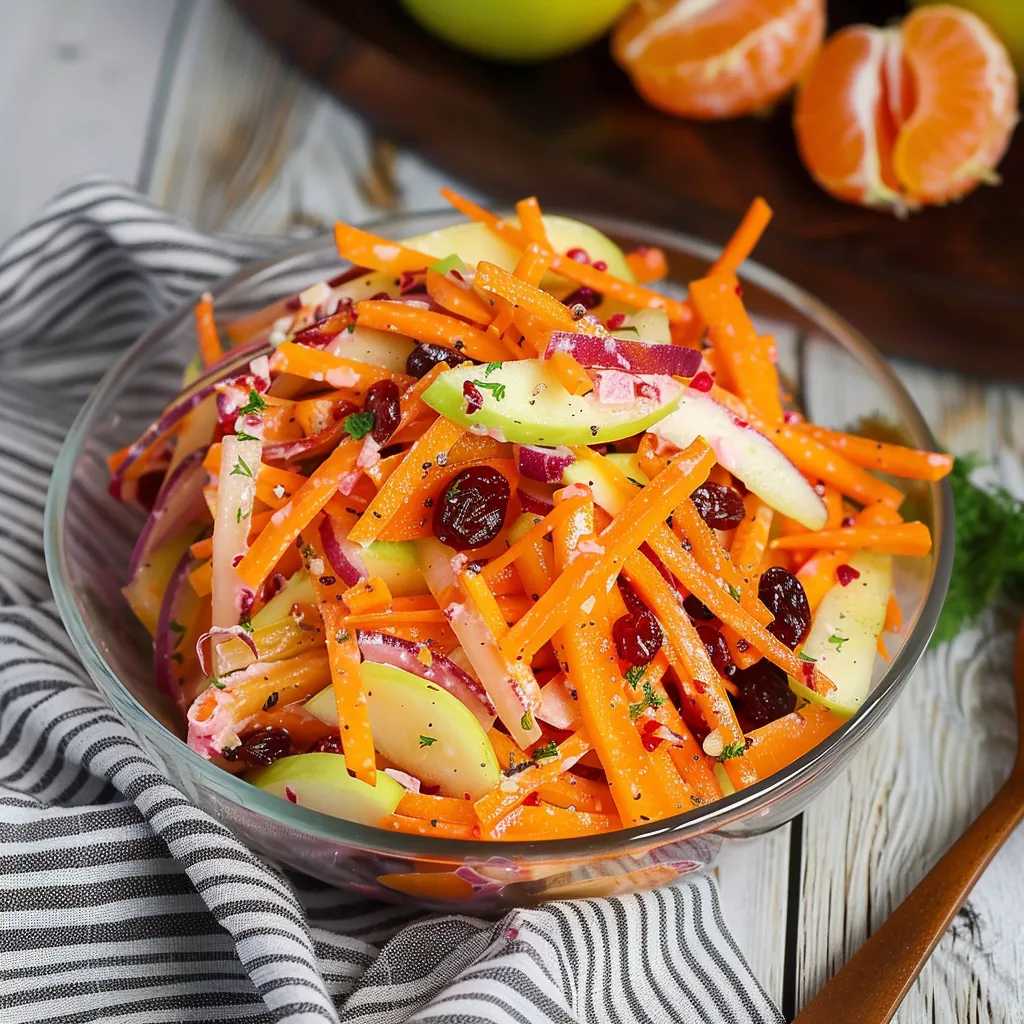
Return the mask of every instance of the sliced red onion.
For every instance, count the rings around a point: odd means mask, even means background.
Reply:
[[[579,705],[570,692],[569,683],[564,673],[559,673],[541,687],[541,704],[536,713],[537,719],[561,730],[574,730],[580,725],[581,719]]]
[[[575,457],[567,446],[558,446],[553,448],[523,444],[518,447],[518,468],[521,475],[532,480],[550,484],[560,483],[565,468],[575,462]]]
[[[196,450],[186,456],[165,480],[156,498],[149,516],[139,535],[129,561],[129,579],[133,578],[146,557],[153,551],[181,532],[186,525],[206,514],[206,505],[202,491],[208,476],[202,465],[206,452],[206,447]]]
[[[325,515],[320,525],[319,532],[325,555],[336,575],[348,586],[353,586],[369,576],[362,560],[359,547],[348,540],[347,532],[339,520],[329,515]]]
[[[417,778],[399,769],[385,768],[384,773],[393,779],[409,791],[418,794],[421,792],[421,781]]]
[[[309,458],[328,454],[333,451],[345,436],[344,421],[344,409],[341,418],[324,430],[307,437],[291,440],[265,442],[263,449],[263,460],[272,463],[289,463],[302,461]]]
[[[244,345],[233,351],[182,392],[140,436],[129,447],[124,458],[112,475],[111,491],[116,494],[127,471],[151,445],[166,434],[172,427],[205,398],[214,392],[216,385],[230,378],[257,356],[270,350],[265,341]]]
[[[154,660],[154,679],[158,689],[174,699],[179,706],[183,706],[182,693],[174,678],[173,661],[176,640],[180,640],[180,634],[173,632],[170,626],[176,615],[181,596],[187,583],[190,570],[194,560],[190,550],[186,550],[173,571],[165,589],[157,623],[153,646]]]
[[[206,655],[206,643],[210,640],[225,640],[231,638],[236,638],[242,641],[249,649],[255,658],[259,657],[258,649],[252,635],[241,625],[234,625],[229,627],[213,626],[196,641],[196,652],[199,659],[201,669],[205,675],[210,676],[209,665]]]
[[[380,461],[380,457],[379,453],[382,446],[373,436],[368,434],[365,437],[356,463],[357,467],[363,470],[371,468]]]
[[[701,354],[698,350],[676,345],[655,343],[565,331],[556,331],[551,334],[544,358],[550,358],[554,352],[567,352],[584,367],[617,369],[629,372],[689,377],[696,373],[701,363]]]
[[[528,513],[544,516],[551,512],[554,508],[554,499],[551,491],[532,481],[521,478],[517,493],[524,511]]]
[[[430,665],[424,664],[419,657],[424,645],[379,632],[358,630],[357,643],[363,658],[368,661],[396,667],[437,684],[464,703],[485,728],[491,728],[496,712],[493,702],[483,686],[442,653],[431,651]]]

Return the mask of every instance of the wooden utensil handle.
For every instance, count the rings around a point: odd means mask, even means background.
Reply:
[[[990,804],[895,911],[795,1019],[794,1024],[835,1024],[840,1021],[856,1021],[860,1024],[884,1024],[891,1019],[925,963],[991,859],[1024,816],[1024,780],[1015,770]]]

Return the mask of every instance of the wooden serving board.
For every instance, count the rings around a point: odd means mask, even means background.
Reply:
[[[234,0],[238,8],[292,61],[364,116],[380,131],[502,203],[535,192],[544,204],[644,219],[723,242],[753,196],[763,194],[776,210],[776,219],[756,257],[830,304],[886,351],[975,373],[1024,379],[1024,347],[1017,344],[1024,308],[1024,143],[1020,131],[1000,169],[1006,183],[1000,188],[982,188],[959,203],[922,212],[905,220],[834,201],[815,185],[799,162],[786,103],[767,116],[713,124],[672,119],[642,104],[610,57],[606,39],[572,56],[536,66],[505,66],[483,62],[444,45],[413,24],[394,0],[370,3],[323,0]],[[899,0],[850,0],[830,5],[831,28],[856,20],[882,24],[905,9]]]

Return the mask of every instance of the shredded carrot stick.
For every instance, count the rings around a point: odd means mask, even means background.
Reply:
[[[903,622],[902,610],[894,592],[889,597],[886,610],[883,632],[895,633],[899,631],[902,626]]]
[[[592,380],[580,364],[570,353],[557,351],[547,360],[560,384],[572,395],[585,395],[594,390],[594,384]]]
[[[575,612],[594,590],[603,587],[608,577],[620,571],[625,559],[643,543],[657,523],[661,523],[706,477],[714,458],[711,448],[699,437],[647,486],[638,492],[623,510],[600,535],[598,542],[605,552],[596,559],[577,559],[561,573],[552,586],[509,632],[502,646],[510,660],[528,660]]]
[[[802,661],[757,621],[719,585],[715,577],[701,568],[689,553],[682,548],[664,525],[661,531],[655,533],[650,539],[651,547],[674,576],[724,623],[729,625],[772,662],[819,693],[827,695],[834,689],[834,683],[812,663]]]
[[[434,257],[408,248],[398,243],[338,222],[333,229],[339,256],[356,266],[391,274],[423,270],[435,263]]]
[[[823,498],[828,514],[825,529],[832,529],[840,527],[844,516],[844,508],[842,495],[837,488],[829,484],[822,483],[821,486],[824,491]]]
[[[657,436],[650,432],[646,432],[641,439],[637,453],[639,467],[652,481],[668,463],[668,458],[658,453],[659,443]]]
[[[664,251],[656,247],[643,247],[632,251],[626,254],[626,263],[633,275],[636,283],[641,285],[664,279],[669,271]]]
[[[336,492],[343,477],[352,472],[361,447],[361,443],[347,437],[320,465],[258,536],[235,570],[241,580],[254,591],[260,587],[289,546]]]
[[[773,215],[772,209],[762,197],[755,197],[738,227],[713,265],[708,276],[725,277],[735,275],[739,267],[750,255],[766,229]]]
[[[316,564],[327,564],[316,523],[302,534],[303,549],[312,553],[307,562],[310,578],[324,624],[331,679],[339,725],[339,730],[347,766],[360,780],[372,785],[376,784],[376,765],[374,745],[360,668],[360,654],[354,630],[344,628],[344,584],[334,577],[315,572]]]
[[[879,442],[863,437],[834,431],[808,424],[801,424],[798,429],[823,444],[842,454],[855,465],[903,478],[933,481],[941,480],[952,470],[953,458],[945,454],[928,452],[897,445]]]
[[[922,557],[931,550],[931,535],[927,526],[919,521],[891,526],[876,526],[868,527],[856,526],[776,538],[771,543],[772,547],[784,549],[804,548],[817,550],[839,548],[870,551],[887,554]]]
[[[815,747],[843,724],[844,720],[827,709],[809,702],[799,710],[752,731],[748,736],[747,758],[753,763],[761,777],[766,777],[782,769]]]
[[[209,367],[222,358],[224,354],[215,321],[212,296],[208,292],[203,294],[200,301],[195,308],[195,321],[199,354],[204,367]]]
[[[506,354],[504,349],[483,331],[454,317],[391,300],[364,300],[356,303],[357,323],[361,326],[395,333],[414,340],[433,344],[464,353],[474,359],[487,362],[504,360]]]
[[[612,300],[638,308],[656,308],[665,310],[671,321],[690,322],[693,318],[692,311],[682,303],[636,284],[624,281],[606,272],[597,270],[589,264],[582,264],[564,255],[552,254],[551,270],[577,283],[588,287]],[[449,189],[440,189],[441,195],[455,207],[475,221],[486,224],[496,234],[520,250],[526,249],[527,239],[524,233],[513,225],[499,218]]]
[[[438,795],[431,795],[407,791],[401,798],[395,813],[410,817],[430,820],[436,818],[446,822],[459,823],[472,826],[480,823],[472,802],[468,800]]]
[[[417,494],[425,489],[445,467],[438,468],[438,455],[446,456],[465,429],[444,417],[439,417],[407,452],[404,460],[383,485],[350,534],[349,540],[365,547],[377,539],[405,502],[415,503]]]
[[[482,575],[490,583],[508,566],[514,562],[529,548],[553,531],[559,522],[573,514],[589,500],[585,497],[577,496],[558,503],[551,512],[541,519],[525,533],[509,546],[505,552],[492,560],[483,568]]]
[[[743,755],[744,746],[742,730],[723,686],[722,678],[712,664],[706,648],[680,603],[674,590],[650,561],[639,553],[634,553],[626,562],[625,571],[631,582],[664,626],[669,646],[677,652],[685,665],[689,677],[693,682],[697,701],[704,719],[721,740],[723,749],[735,754],[724,761],[725,769],[737,790],[752,785],[758,778]]]
[[[542,784],[554,781],[571,767],[592,745],[586,730],[580,729],[557,746],[557,754],[542,764],[537,764],[504,779],[494,790],[477,800],[474,806],[485,834],[492,834],[496,822],[520,804]]]
[[[532,241],[518,262],[514,271],[514,276],[533,286],[539,286],[550,265],[550,254]]]
[[[204,597],[209,595],[212,591],[212,561],[206,561],[191,571],[189,575],[189,582],[195,594],[199,597]]]
[[[468,285],[461,285],[448,279],[448,277],[433,270],[428,270],[426,277],[427,292],[436,303],[455,315],[462,317],[481,327],[486,327],[492,319],[492,311]]]
[[[412,377],[374,365],[341,357],[328,352],[292,342],[283,342],[271,358],[271,369],[276,372],[286,373],[316,381],[324,381],[333,387],[342,388],[367,387],[381,380],[392,380],[402,389],[414,383]]]
[[[544,249],[551,248],[543,221],[541,208],[536,197],[531,196],[516,203],[516,211],[520,221],[521,230],[529,241]]]
[[[361,581],[342,592],[342,599],[351,615],[371,614],[387,612],[392,606],[393,598],[384,579],[379,576],[375,576]]]
[[[427,819],[394,813],[387,816],[377,823],[377,827],[391,831],[426,836],[435,836],[451,839],[476,840],[480,838],[480,828],[476,825],[446,821],[439,818]]]
[[[782,409],[778,376],[774,362],[764,357],[763,346],[731,278],[710,277],[690,283],[690,298],[707,327],[711,341],[741,399],[760,414],[767,423],[773,426],[782,422]]]
[[[622,828],[621,820],[617,814],[600,814],[583,811],[572,811],[545,803],[531,806],[519,806],[493,828],[495,838],[506,841],[528,841],[600,834]]]
[[[478,265],[474,281],[475,288],[485,294],[498,296],[515,306],[521,307],[527,312],[552,327],[571,331],[579,329],[579,325],[573,318],[566,306],[549,293],[494,264],[482,260]]]

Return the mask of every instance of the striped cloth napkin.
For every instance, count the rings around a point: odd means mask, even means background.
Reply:
[[[191,1021],[502,1022],[781,1022],[783,1018],[756,981],[725,927],[713,879],[701,875],[659,891],[513,911],[496,923],[463,916],[418,916],[408,908],[371,902],[264,863],[169,784],[91,685],[58,619],[47,583],[42,546],[43,505],[50,470],[70,420],[111,361],[146,328],[217,278],[267,250],[264,243],[206,238],[166,215],[129,187],[90,179],[60,194],[33,223],[0,248],[0,889],[0,1018],[4,1024]]]

